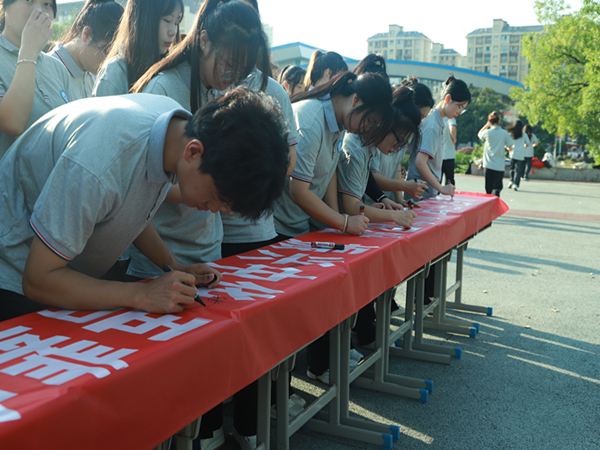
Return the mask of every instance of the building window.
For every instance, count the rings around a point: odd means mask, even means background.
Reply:
[[[469,47],[468,52],[471,53],[472,53],[473,48],[471,47]]]
[[[473,57],[469,57],[468,59],[469,60],[467,61],[472,63],[473,61]]]
[[[400,40],[397,40],[397,46],[402,46],[402,42],[404,41]]]
[[[510,41],[511,43],[518,42],[520,41],[520,37],[519,35],[515,35],[510,37]]]
[[[387,50],[384,50],[383,53],[383,57],[387,59]]]
[[[491,36],[486,36],[485,38],[485,42],[486,44],[490,44],[491,42]]]
[[[483,44],[483,37],[477,37],[476,40],[476,44],[480,45]]]
[[[396,59],[398,60],[402,59],[402,50],[396,50]]]
[[[497,41],[499,38],[499,36],[497,35],[495,36],[494,37],[494,41]]]
[[[505,35],[501,36],[501,41],[502,43],[506,43],[509,42],[509,37],[508,35]]]
[[[501,47],[501,53],[507,53],[508,51],[508,46],[504,45],[502,46]]]
[[[501,66],[500,70],[505,72],[506,70],[506,65],[501,65]]]
[[[492,66],[492,70],[495,71],[497,71],[497,65],[493,65],[495,66]]]
[[[480,56],[479,56],[475,58],[475,63],[477,64],[481,64],[483,62],[483,58]]]
[[[372,48],[373,46],[373,42],[369,42],[369,48]]]
[[[387,48],[388,45],[388,41],[383,41],[383,47],[386,48]]]
[[[389,46],[392,47],[394,43],[394,41],[389,41]]]
[[[504,63],[508,62],[508,58],[507,55],[501,55],[501,62]]]
[[[489,64],[490,62],[490,55],[485,55],[484,59],[484,63],[485,63]]]
[[[420,52],[421,51],[417,48],[416,50],[415,48],[415,54],[419,54]]]
[[[473,43],[474,42],[474,38],[469,38],[469,43]]]
[[[493,55],[493,60],[496,61],[498,60],[498,55]]]
[[[493,51],[498,51],[498,46],[494,46],[493,49]]]
[[[375,43],[375,48],[379,48],[380,46],[380,42],[378,41],[376,42]]]
[[[437,56],[433,56],[433,61],[436,61],[437,60]]]
[[[526,71],[527,70],[527,66],[526,65],[522,65],[521,68],[522,71]]]
[[[413,44],[412,40],[405,40],[405,42],[404,46],[407,47],[412,47],[412,42]]]

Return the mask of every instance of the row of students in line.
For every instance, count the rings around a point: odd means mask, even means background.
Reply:
[[[341,214],[338,207],[337,176],[337,162],[342,144],[343,129],[358,134],[364,147],[395,138],[394,146],[401,146],[399,135],[407,142],[416,133],[415,122],[398,120],[402,114],[392,104],[394,97],[388,81],[383,77],[371,74],[356,75],[345,73],[331,77],[333,70],[326,68],[320,78],[311,79],[314,90],[300,94],[294,98],[295,105],[292,124],[298,133],[298,148],[302,156],[295,165],[291,157],[289,166],[294,171],[275,213],[279,236],[271,239],[279,239],[304,233],[317,221],[349,233],[360,235],[365,230],[369,220],[368,216]],[[189,110],[194,111],[219,90],[243,79],[249,84],[255,83],[254,89],[268,87],[269,79],[258,71],[252,72],[256,64],[268,71],[268,56],[256,6],[234,1],[223,3],[206,1],[197,16],[196,24],[186,39],[166,58],[134,83],[129,74],[129,66],[125,65],[126,71],[107,71],[98,78],[97,88],[106,78],[105,74],[125,74],[128,84],[133,83],[133,91],[157,88],[162,95],[173,96]],[[222,209],[224,201],[216,197],[200,205],[186,205],[209,210],[215,213]],[[164,215],[177,228],[188,223],[185,212],[175,211]],[[249,246],[261,246],[271,241],[242,236],[245,252]],[[193,261],[203,260],[201,253],[204,249],[203,243],[192,242],[183,252],[191,248],[195,251]],[[194,217],[206,227],[193,227],[206,233],[209,228],[218,229],[214,222],[208,225],[205,217]],[[176,202],[191,197],[176,189],[172,190],[172,200]],[[255,177],[269,160],[244,170]],[[215,186],[224,198],[232,199],[227,186]],[[159,223],[158,232],[164,237],[168,236],[169,224],[162,228]],[[226,32],[227,25],[236,24],[229,29],[241,32],[244,36],[236,36]],[[405,225],[410,226],[415,213],[405,213]],[[115,58],[108,61],[107,68],[125,53],[118,53],[114,45]],[[274,227],[262,224],[256,229],[272,233]],[[126,17],[132,17],[134,10],[132,3],[127,6]],[[190,159],[200,157],[202,151],[198,148],[196,153],[190,153]],[[238,173],[235,179],[243,181],[246,173]],[[219,274],[213,273],[212,285],[218,282]],[[171,249],[177,259],[181,258],[176,249]],[[277,191],[266,185],[267,193]],[[288,144],[292,145],[296,142],[288,136]],[[280,105],[285,104],[285,99],[280,96]],[[234,255],[240,248],[232,249]]]

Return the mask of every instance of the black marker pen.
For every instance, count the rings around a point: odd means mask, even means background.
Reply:
[[[197,292],[196,291],[195,297],[195,301],[200,303],[204,306],[206,306],[206,305],[201,298]],[[168,264],[164,264],[162,268],[165,273],[168,272],[172,272],[173,270]]]
[[[345,247],[344,244],[333,243],[327,242],[311,242],[311,247],[314,248],[327,248],[337,250],[344,250]]]

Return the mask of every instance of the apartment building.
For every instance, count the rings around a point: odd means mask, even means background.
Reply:
[[[458,67],[463,67],[463,56],[454,49],[448,49],[444,48],[443,44],[437,43],[433,43],[431,53],[431,63],[438,64],[453,66]]]
[[[512,27],[505,21],[501,19],[494,19],[492,28],[480,28],[469,33],[466,37],[468,41],[467,55],[463,64],[465,68],[507,78],[522,83],[528,72],[529,66],[526,59],[522,54],[522,44],[527,35],[531,33],[542,33],[544,27],[540,25],[532,26]]]
[[[404,31],[403,27],[396,25],[389,25],[389,29],[387,33],[379,33],[367,39],[367,43],[368,53],[374,53],[382,56],[386,59],[395,60],[431,62],[431,53],[432,41],[422,33],[414,31]]]

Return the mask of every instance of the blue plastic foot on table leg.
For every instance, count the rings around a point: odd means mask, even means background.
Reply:
[[[477,329],[474,327],[470,327],[470,336],[471,338],[475,338],[477,334]]]
[[[454,348],[455,352],[454,358],[456,359],[460,359],[462,355],[462,349],[460,348]]]
[[[385,450],[392,450],[393,446],[393,439],[392,435],[388,434],[382,434],[382,435],[384,442],[382,446],[382,449]]]
[[[390,429],[392,433],[392,435],[394,442],[398,441],[400,437],[400,430],[399,426],[391,425],[390,424]]]
[[[487,310],[487,316],[492,316],[493,312],[493,308],[492,307],[488,307]]]
[[[480,330],[480,324],[478,323],[473,323],[473,325],[476,329],[478,333]]]
[[[419,400],[420,403],[426,403],[428,400],[429,391],[424,389],[420,389],[419,392],[421,393],[421,397]]]
[[[304,424],[301,428],[304,433],[310,434],[311,432],[311,431],[308,426],[308,424]]]
[[[394,345],[399,348],[402,346],[402,338],[400,338],[395,341]]]
[[[432,393],[433,391],[433,381],[431,380],[425,380],[426,388],[429,393]]]

